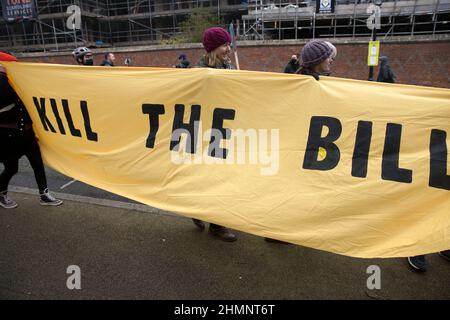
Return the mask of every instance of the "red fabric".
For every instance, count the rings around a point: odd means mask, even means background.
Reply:
[[[203,35],[203,45],[206,51],[210,52],[222,45],[226,43],[231,43],[231,37],[229,33],[224,29],[219,27],[213,27],[206,30]]]
[[[11,55],[1,52],[0,53],[0,61],[7,61],[5,62],[12,61],[17,61],[17,58]]]

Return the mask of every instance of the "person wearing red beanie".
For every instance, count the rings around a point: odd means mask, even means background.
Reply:
[[[206,30],[203,35],[203,45],[206,51],[206,53],[200,60],[195,67],[223,69],[234,69],[230,62],[231,61],[229,56],[231,52],[230,44],[231,42],[231,37],[225,29],[218,27],[213,27]],[[209,230],[211,234],[224,241],[233,242],[237,240],[236,235],[227,228],[216,224],[210,223]],[[203,221],[196,219],[192,219],[195,225],[201,230],[205,230],[205,224]]]
[[[206,30],[203,35],[203,46],[206,52],[206,53],[200,60],[197,64],[197,67],[206,67],[220,69],[235,69],[231,64],[230,54],[231,52],[230,42],[231,44],[231,37],[229,33],[224,29],[219,27],[213,27]]]

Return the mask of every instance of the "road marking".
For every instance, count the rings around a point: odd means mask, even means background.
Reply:
[[[74,179],[72,180],[60,187],[60,189],[63,189],[77,181],[77,180]]]

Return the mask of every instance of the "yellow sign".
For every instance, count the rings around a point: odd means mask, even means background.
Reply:
[[[152,206],[258,235],[282,240],[309,247],[355,257],[402,257],[435,252],[450,248],[450,183],[448,155],[450,124],[450,89],[385,84],[325,77],[318,81],[308,76],[231,70],[199,69],[170,69],[85,67],[11,62],[5,64],[11,82],[24,102],[33,120],[45,161],[51,167],[73,178]]]
[[[371,41],[369,42],[368,57],[368,66],[377,66],[378,64],[379,56],[379,52],[380,42],[378,41]]]

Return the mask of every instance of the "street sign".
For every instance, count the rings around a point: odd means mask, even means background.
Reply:
[[[321,14],[329,14],[334,13],[335,9],[335,0],[316,0],[316,13]]]
[[[381,7],[376,5],[371,4],[367,7],[367,11],[366,12],[371,15],[369,17],[366,21],[367,26],[370,30],[377,29],[381,29]]]
[[[369,42],[368,57],[368,66],[376,66],[378,65],[379,53],[380,42],[378,41],[371,41]]]
[[[20,0],[22,1],[14,0],[1,0],[2,7],[3,17],[7,22],[12,22],[24,19],[36,18],[37,14],[34,1],[32,0]]]

